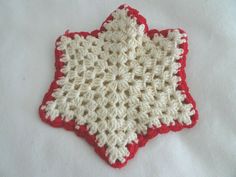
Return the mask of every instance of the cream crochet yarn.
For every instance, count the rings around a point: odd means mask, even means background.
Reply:
[[[58,60],[64,64],[60,70],[63,74],[56,82],[59,88],[53,89],[51,96],[54,98],[46,101],[39,109],[45,113],[45,119],[52,121],[59,117],[66,122],[75,121],[75,129],[80,129],[81,126],[86,126],[89,134],[95,136],[98,147],[106,147],[105,155],[111,165],[118,161],[124,164],[131,151],[127,148],[127,144],[138,143],[138,134],[146,135],[149,128],[159,128],[164,125],[167,126],[172,126],[178,123],[184,125],[192,125],[192,117],[196,112],[192,103],[185,103],[186,95],[183,90],[178,89],[178,85],[182,78],[177,74],[181,66],[178,60],[181,59],[184,52],[180,45],[186,43],[186,34],[178,29],[168,31],[166,37],[156,32],[152,38],[147,35],[144,24],[138,24],[136,18],[129,15],[129,8],[126,6],[118,9],[112,13],[112,20],[106,21],[103,25],[104,30],[98,33],[98,37],[90,35],[85,37],[78,34],[72,38],[65,35],[61,36],[56,44],[57,50],[63,53],[62,57]]]

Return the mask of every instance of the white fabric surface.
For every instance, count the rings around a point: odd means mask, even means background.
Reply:
[[[236,1],[209,0],[189,1],[185,0],[179,1],[172,0],[164,1],[159,0],[133,1],[126,1],[126,3],[139,10],[146,18],[150,28],[164,29],[180,27],[186,30],[189,36],[189,44],[190,50],[187,62],[187,81],[197,105],[200,115],[200,119],[197,125],[192,129],[186,129],[180,132],[161,135],[150,141],[145,148],[141,148],[133,160],[129,161],[127,166],[119,170],[112,168],[97,156],[92,147],[72,133],[61,129],[52,128],[40,120],[38,114],[38,108],[54,76],[54,42],[58,35],[63,34],[65,30],[76,31],[91,31],[99,27],[108,15],[120,5],[123,1],[100,0],[96,1],[87,0],[57,1],[50,0],[44,1],[40,0],[30,1],[8,1],[0,0],[0,7],[0,118],[0,177],[42,177],[50,177],[54,176],[61,177],[69,176],[90,177],[97,176],[110,177],[115,176],[132,177],[167,177],[171,176],[182,177],[186,176],[197,177],[213,177],[218,176],[231,177],[236,176],[236,113],[235,109],[236,101],[236,24],[235,20],[236,14]]]

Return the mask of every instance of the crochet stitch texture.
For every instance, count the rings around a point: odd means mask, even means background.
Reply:
[[[96,152],[110,164],[114,167],[121,167],[125,165],[128,159],[132,158],[139,147],[145,145],[146,141],[160,133],[165,133],[171,130],[176,131],[180,130],[184,127],[191,127],[195,124],[198,117],[195,103],[190,95],[185,80],[185,74],[184,70],[187,51],[187,35],[182,29],[172,29],[161,31],[153,30],[149,30],[144,17],[140,16],[138,11],[126,5],[122,5],[107,18],[100,30],[96,30],[90,33],[83,32],[77,33],[73,33],[67,32],[63,35],[59,37],[56,43],[56,69],[55,78],[39,109],[40,117],[46,122],[56,127],[63,127],[69,130],[74,130],[78,135],[86,138],[95,148]]]

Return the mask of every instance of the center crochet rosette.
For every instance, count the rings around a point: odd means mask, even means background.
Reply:
[[[79,135],[84,137],[94,146],[96,150],[108,163],[114,167],[121,167],[125,165],[128,159],[133,157],[139,146],[143,146],[147,140],[153,137],[159,133],[165,133],[171,130],[175,131],[180,130],[184,127],[191,127],[196,123],[197,117],[197,113],[194,102],[189,93],[185,80],[185,74],[184,69],[187,50],[187,36],[183,30],[177,29],[173,29],[161,31],[153,30],[149,31],[144,18],[137,11],[126,5],[122,5],[107,18],[100,30],[96,30],[90,33],[83,32],[73,33],[67,32],[63,35],[59,37],[56,43],[56,70],[55,79],[46,95],[40,108],[40,115],[43,120],[54,126],[73,130]]]

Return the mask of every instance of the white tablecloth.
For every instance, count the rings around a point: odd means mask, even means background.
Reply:
[[[70,177],[74,176],[85,177],[101,176],[106,177],[118,176],[127,177],[190,177],[232,177],[236,176],[236,43],[236,1],[205,0],[193,1],[184,0],[178,1],[174,0],[160,1],[149,0],[141,1],[126,1],[126,3],[136,8],[146,17],[150,28],[164,29],[180,27],[186,30],[189,36],[189,44],[190,50],[187,62],[187,81],[193,96],[196,100],[200,115],[200,119],[197,125],[192,129],[186,129],[180,132],[161,135],[150,141],[145,148],[141,148],[133,160],[129,161],[128,165],[120,170],[112,168],[97,156],[92,147],[74,134],[63,129],[55,129],[42,122],[38,115],[38,108],[47,89],[54,76],[54,42],[58,35],[62,34],[68,29],[72,31],[91,31],[99,27],[107,16],[124,1],[99,0],[95,1],[87,0],[82,1],[76,0],[67,1],[57,0],[49,0],[45,1],[39,0],[30,1],[22,0],[0,0],[0,133],[0,177]]]

